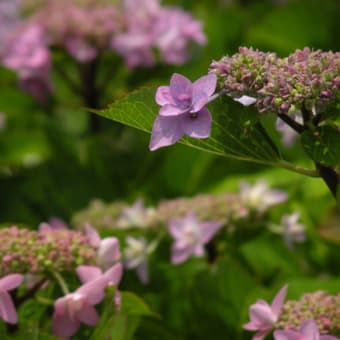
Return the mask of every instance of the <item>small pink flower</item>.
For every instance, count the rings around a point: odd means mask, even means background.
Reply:
[[[16,288],[21,284],[23,280],[23,276],[19,274],[10,274],[0,279],[0,316],[4,321],[8,323],[13,324],[17,323],[17,316],[14,304],[8,291],[10,291]]]
[[[81,266],[77,268],[77,273],[85,283],[81,286],[73,293],[68,294],[55,302],[55,310],[53,315],[52,324],[53,334],[64,338],[68,338],[75,334],[82,323],[92,326],[96,324],[99,318],[98,314],[94,306],[102,301],[105,295],[104,290],[107,285],[114,284],[118,284],[121,277],[122,268],[121,264],[117,264],[102,275],[100,268],[85,266]]]
[[[97,231],[91,225],[87,224],[85,228],[86,235],[89,237],[90,243],[93,247],[97,248],[97,264],[105,270],[109,268],[120,260],[121,256],[119,248],[119,242],[117,238],[113,237],[109,237],[101,239]]]
[[[244,329],[258,332],[253,336],[253,340],[262,340],[273,328],[279,317],[282,307],[287,291],[288,286],[286,284],[278,293],[273,300],[270,306],[265,300],[259,300],[254,304],[250,306],[249,314],[250,318],[250,322],[243,326]]]
[[[277,340],[340,340],[337,337],[329,335],[320,335],[319,330],[314,320],[306,320],[300,327],[298,331],[288,330],[278,330],[274,332],[274,339]]]
[[[218,231],[221,227],[222,223],[218,221],[204,222],[199,221],[194,213],[189,213],[183,218],[173,219],[169,221],[169,232],[175,240],[175,242],[172,247],[172,253],[171,262],[174,264],[178,264],[183,262],[193,255],[200,257],[204,255],[204,245],[208,243]]]
[[[104,273],[102,272],[101,268],[93,266],[81,265],[77,267],[76,271],[79,278],[82,283],[84,284],[89,282],[100,278],[101,277],[105,277],[107,281],[107,285],[118,285],[121,279],[122,275],[123,268],[121,264],[117,263],[109,269]]]
[[[185,135],[198,139],[208,138],[210,134],[212,120],[210,112],[205,106],[209,101],[215,90],[217,82],[217,77],[213,73],[200,78],[193,83],[185,77],[176,73],[171,77],[170,86],[160,86],[157,90],[155,98],[156,102],[161,106],[159,113],[154,123],[149,147],[152,152],[158,148],[174,144]]]

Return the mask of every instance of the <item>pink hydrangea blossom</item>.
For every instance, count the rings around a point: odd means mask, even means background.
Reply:
[[[206,38],[202,31],[202,23],[196,20],[189,14],[179,9],[171,8],[165,8],[160,11],[153,28],[153,34],[155,42],[154,44],[159,48],[163,62],[170,64],[183,64],[188,58],[188,44],[190,40],[202,45],[206,44]]]
[[[52,320],[52,324],[53,334],[64,338],[68,338],[75,334],[79,328],[81,323],[93,326],[97,323],[99,316],[94,306],[101,302],[104,297],[104,290],[107,285],[118,284],[120,280],[122,272],[122,268],[121,264],[117,264],[103,274],[99,268],[87,266],[80,266],[77,268],[77,272],[84,284],[77,289],[74,293],[70,293],[56,300],[55,304],[55,308]]]
[[[168,228],[170,235],[176,240],[172,246],[171,262],[174,264],[178,264],[184,262],[192,255],[200,257],[204,255],[204,245],[208,243],[218,231],[222,227],[222,223],[218,221],[205,221],[203,222],[199,221],[194,213],[190,212],[185,217],[181,218],[171,219],[169,222],[169,228]]]
[[[196,20],[188,13],[180,9],[176,8],[161,7],[158,0],[147,1],[135,0],[128,0],[123,2],[124,15],[125,19],[125,29],[120,33],[113,37],[112,42],[112,47],[118,54],[122,55],[128,67],[132,68],[140,66],[151,66],[155,64],[156,60],[153,49],[159,49],[161,58],[165,63],[176,64],[183,64],[188,58],[188,46],[191,41],[201,45],[206,44],[206,38],[202,30],[202,25],[200,21]]]
[[[82,283],[84,284],[100,278],[101,277],[105,277],[107,280],[107,285],[118,285],[121,279],[122,275],[123,268],[121,264],[117,263],[103,273],[102,269],[98,267],[94,266],[82,265],[77,267],[76,271],[79,278]]]
[[[288,286],[286,284],[278,293],[274,298],[270,306],[266,301],[260,299],[254,304],[250,306],[249,314],[250,318],[250,322],[249,322],[242,327],[247,330],[256,331],[256,333],[253,337],[253,340],[260,340],[264,339],[266,335],[270,333],[274,326],[274,325],[278,320],[283,304],[287,291]]]
[[[8,323],[13,324],[17,323],[17,317],[16,310],[9,292],[10,291],[16,288],[21,284],[23,280],[23,276],[19,274],[10,274],[0,279],[0,316],[4,321]]]
[[[208,109],[204,107],[209,101],[215,90],[217,80],[216,75],[212,74],[201,77],[193,83],[185,77],[176,73],[171,77],[170,86],[163,86],[159,87],[156,93],[155,100],[161,107],[158,115],[154,123],[149,147],[152,151],[162,147],[176,143],[182,136],[187,135],[194,138],[205,138],[209,137],[211,128],[212,118]]]
[[[18,71],[24,75],[31,72],[39,70],[49,70],[50,64],[50,56],[49,51],[46,45],[45,36],[42,26],[36,25],[27,25],[29,26],[24,26],[10,44],[7,52],[3,60],[4,65],[11,69]]]
[[[2,61],[3,64],[10,69],[17,71],[19,78],[19,84],[22,89],[35,97],[38,101],[43,102],[45,101],[48,95],[52,90],[52,86],[49,78],[49,74],[51,65],[51,58],[49,50],[46,43],[46,39],[44,31],[42,27],[36,24],[32,24],[30,25],[26,25],[16,32],[8,42],[8,45]]]
[[[298,331],[294,330],[278,330],[274,332],[274,339],[277,340],[339,340],[339,338],[331,335],[320,335],[319,330],[314,320],[306,320],[300,327]]]

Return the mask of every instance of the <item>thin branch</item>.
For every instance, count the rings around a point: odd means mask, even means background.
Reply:
[[[300,134],[301,133],[305,130],[304,126],[298,123],[293,119],[287,115],[283,114],[278,114],[278,117],[282,120],[288,125],[295,131]]]

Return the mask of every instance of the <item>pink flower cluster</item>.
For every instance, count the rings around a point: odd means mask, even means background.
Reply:
[[[64,0],[53,0],[44,2],[35,8],[31,16],[24,19],[19,17],[20,8],[17,1],[11,4],[6,0],[4,5],[0,6],[0,41],[4,41],[0,47],[0,60],[2,64],[18,73],[21,88],[28,92],[41,102],[44,102],[52,90],[50,79],[51,63],[51,48],[63,49],[79,63],[88,63],[93,61],[106,51],[112,51],[122,56],[129,69],[141,66],[153,66],[156,62],[155,49],[159,50],[162,62],[170,64],[181,64],[187,61],[189,42],[195,42],[201,45],[205,44],[206,40],[201,23],[193,18],[189,13],[177,8],[162,7],[158,0],[141,1],[137,0],[121,0],[120,5],[110,5],[100,1],[84,1],[80,2]]]
[[[123,56],[128,66],[132,68],[140,65],[147,66],[151,66],[155,64],[155,58],[153,49],[159,49],[163,62],[170,64],[183,64],[188,58],[187,48],[190,40],[202,45],[207,41],[202,31],[202,25],[189,14],[177,8],[171,8],[161,7],[158,0],[143,1],[139,0],[127,0],[123,2],[124,6],[125,24],[123,32],[115,36],[112,42],[112,46],[117,52]]]
[[[261,340],[274,330],[274,340],[338,340],[340,339],[330,334],[339,333],[339,311],[340,305],[337,297],[332,296],[324,292],[318,292],[310,294],[306,294],[298,301],[292,301],[284,302],[287,291],[287,284],[277,294],[270,306],[265,300],[259,300],[251,306],[249,311],[250,321],[242,327],[251,331],[257,331],[252,340]]]
[[[340,294],[334,295],[328,293],[324,291],[318,291],[316,292],[304,294],[299,300],[290,300],[285,303],[282,308],[282,311],[277,323],[277,328],[282,329],[295,329],[305,320],[309,318],[314,319],[319,329],[321,334],[334,334],[332,333],[340,334]]]
[[[0,239],[2,240],[0,246],[0,275],[12,273],[23,273],[42,274],[47,272],[52,268],[57,271],[73,271],[78,265],[85,264],[96,264],[96,249],[91,245],[87,236],[80,232],[66,229],[58,229],[47,231],[34,231],[15,227],[5,228],[0,230]]]
[[[276,112],[281,115],[301,110],[304,107],[315,113],[321,113],[329,106],[339,101],[340,97],[340,56],[339,52],[324,52],[320,50],[314,51],[308,48],[297,50],[285,58],[279,58],[273,53],[266,53],[250,48],[241,47],[238,53],[231,56],[225,56],[219,61],[214,61],[210,67],[210,72],[218,76],[220,89],[224,90],[226,94],[236,98],[245,95],[255,97],[257,107],[260,112]]]

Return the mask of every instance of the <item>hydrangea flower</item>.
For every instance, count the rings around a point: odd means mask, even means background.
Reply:
[[[300,327],[298,331],[292,330],[278,330],[274,332],[274,339],[277,340],[340,340],[337,337],[329,335],[320,335],[319,330],[314,320],[306,320]]]
[[[278,319],[280,314],[287,291],[287,285],[285,285],[278,293],[274,298],[270,306],[266,301],[260,299],[254,304],[250,306],[249,314],[250,318],[250,322],[249,322],[242,327],[247,330],[256,331],[257,333],[253,336],[253,340],[262,340],[266,335],[270,333]]]
[[[281,224],[283,229],[283,237],[285,241],[289,248],[292,248],[294,242],[296,242],[300,243],[305,241],[305,227],[303,224],[299,223],[298,222],[300,216],[298,212],[288,215],[284,215],[281,220]]]
[[[270,189],[265,181],[260,180],[254,185],[244,182],[240,184],[240,198],[247,208],[263,213],[270,207],[277,204],[284,202],[287,198],[287,194],[280,190]]]
[[[296,330],[305,321],[309,319],[313,319],[317,325],[321,335],[325,335],[334,333],[339,335],[340,327],[340,294],[333,295],[324,291],[318,291],[310,293],[306,293],[297,300],[289,300],[283,305],[279,319],[275,326],[276,329],[285,329]]]
[[[204,107],[209,101],[215,90],[217,81],[216,75],[212,74],[207,75],[200,78],[193,83],[185,77],[176,73],[171,77],[170,86],[163,86],[159,87],[156,93],[155,100],[161,107],[159,114],[154,123],[149,147],[152,151],[162,147],[174,144],[185,135],[195,138],[207,138],[210,134],[212,120],[211,115],[208,109]]]
[[[121,279],[122,275],[123,268],[121,264],[117,263],[105,272],[103,273],[102,269],[98,267],[94,266],[82,265],[77,267],[76,271],[79,278],[82,283],[84,284],[92,281],[98,279],[103,276],[107,279],[107,285],[118,285]]]
[[[143,200],[139,199],[131,206],[123,208],[120,216],[116,223],[118,227],[123,228],[138,227],[143,228],[149,226],[147,225],[151,223],[151,219],[155,217],[155,210],[152,208],[145,208]]]
[[[169,228],[168,228],[170,235],[176,240],[172,246],[171,262],[174,264],[178,264],[184,262],[192,255],[200,257],[204,255],[204,245],[208,243],[218,231],[222,227],[222,223],[219,221],[202,222],[197,219],[196,214],[191,212],[182,218],[171,219],[169,222]]]
[[[141,282],[145,284],[149,282],[149,275],[147,258],[149,253],[152,252],[154,247],[147,244],[147,243],[144,237],[136,238],[130,236],[126,238],[126,247],[124,251],[124,263],[127,269],[135,269],[138,277],[141,281]]]
[[[121,256],[119,246],[119,242],[117,238],[113,237],[109,237],[101,239],[96,229],[94,229],[91,225],[87,224],[85,227],[86,234],[90,240],[90,244],[97,249],[97,264],[105,270],[109,268],[120,260]]]
[[[17,323],[17,316],[14,304],[8,291],[10,291],[18,287],[22,283],[23,279],[23,275],[17,274],[10,274],[0,279],[0,316],[4,321],[8,323],[13,324]]]
[[[52,320],[52,326],[53,334],[64,338],[68,338],[75,334],[79,328],[81,323],[93,326],[97,323],[99,316],[94,306],[101,302],[104,297],[104,291],[105,287],[113,282],[118,283],[121,275],[121,265],[117,263],[117,265],[103,274],[97,275],[99,271],[92,271],[93,267],[89,269],[85,268],[79,270],[82,274],[80,275],[86,283],[79,287],[76,291],[56,300],[55,304],[55,308]]]

